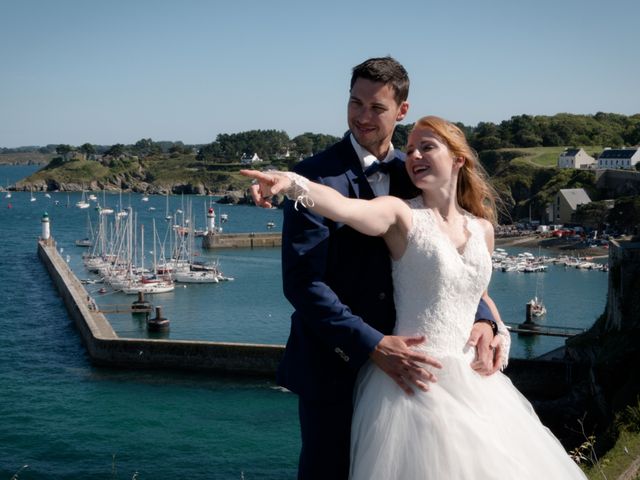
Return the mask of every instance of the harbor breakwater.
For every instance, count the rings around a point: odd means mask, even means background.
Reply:
[[[282,240],[280,232],[265,232],[261,233],[243,233],[231,234],[207,233],[202,240],[202,249],[231,248],[273,248],[281,246]]]
[[[182,369],[208,371],[230,374],[273,377],[284,350],[284,346],[274,345],[155,339],[135,339],[118,337],[105,316],[91,307],[91,299],[86,290],[57,251],[53,239],[44,240],[40,239],[38,243],[38,255],[45,266],[71,317],[81,336],[90,358],[94,364],[113,367]]]
[[[177,369],[214,372],[226,374],[260,376],[275,378],[275,372],[284,350],[284,346],[256,344],[182,340],[123,338],[117,335],[104,315],[99,311],[91,308],[91,299],[84,287],[57,251],[54,240],[38,241],[38,256],[44,264],[70,315],[80,334],[92,362],[97,365],[126,368],[165,369]],[[561,397],[568,391],[578,372],[575,366],[565,360],[562,348],[538,359],[512,359],[505,372],[524,395],[532,399],[547,399]]]

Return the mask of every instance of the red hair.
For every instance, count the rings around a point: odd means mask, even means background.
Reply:
[[[454,157],[461,157],[465,160],[458,174],[457,187],[457,200],[459,205],[466,210],[476,216],[486,219],[495,225],[497,221],[496,204],[498,196],[488,179],[486,172],[480,163],[476,153],[469,145],[463,132],[454,124],[437,116],[425,116],[416,122],[413,129],[428,129],[441,138],[448,147]]]

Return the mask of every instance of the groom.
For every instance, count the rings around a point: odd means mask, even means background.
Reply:
[[[413,394],[415,389],[428,390],[429,383],[437,380],[433,371],[441,366],[436,360],[409,348],[425,341],[424,336],[402,337],[392,335],[395,319],[390,260],[385,243],[381,238],[364,236],[347,226],[330,221],[288,201],[284,210],[282,257],[284,294],[295,309],[291,321],[291,331],[277,377],[278,383],[298,395],[302,443],[298,474],[299,479],[344,479],[348,477],[353,388],[358,371],[369,358],[391,377],[408,394]],[[391,57],[369,59],[353,69],[348,107],[348,121],[350,135],[326,150],[297,164],[294,170],[309,179],[332,187],[347,197],[369,199],[375,196],[391,194],[404,198],[414,197],[418,192],[411,183],[404,167],[403,156],[390,142],[396,123],[407,115],[409,79],[404,67]],[[495,322],[486,306],[481,302],[469,343],[478,347],[479,358],[471,367],[483,374],[493,373],[498,367],[489,345],[495,333]],[[254,201],[264,207],[270,202],[254,190]]]

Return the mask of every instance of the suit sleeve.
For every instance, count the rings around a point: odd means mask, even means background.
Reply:
[[[490,320],[497,323],[495,319],[488,306],[483,299],[481,299],[475,316],[475,321],[482,319]]]
[[[293,321],[303,322],[303,328],[321,344],[352,368],[358,370],[366,361],[370,353],[382,338],[383,334],[364,322],[362,318],[353,314],[349,307],[345,305],[325,281],[328,265],[328,256],[330,229],[331,222],[301,207],[296,211],[292,202],[287,200],[284,211],[283,237],[282,252],[283,288],[285,296],[295,309]]]

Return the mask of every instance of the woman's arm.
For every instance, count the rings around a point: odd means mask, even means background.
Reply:
[[[491,374],[499,369],[502,370],[507,366],[509,357],[511,342],[510,333],[503,321],[501,319],[497,307],[493,301],[489,296],[487,291],[485,291],[482,297],[493,315],[498,327],[498,332],[492,343],[493,348],[495,349],[493,366]]]
[[[495,303],[488,294],[488,291],[484,291],[482,298],[491,312],[498,327],[498,333],[495,338],[500,340],[495,345],[494,371],[506,368],[508,361],[510,351],[511,341],[510,333],[500,316],[499,312]],[[494,229],[490,222],[483,220],[482,222],[485,232],[485,238],[489,254],[492,254],[494,249]]]
[[[292,172],[278,172],[274,171],[262,172],[254,170],[240,170],[241,174],[257,181],[262,198],[282,193],[318,214],[334,221],[346,224],[366,235],[373,236],[383,236],[389,247],[393,258],[399,258],[406,247],[406,237],[411,224],[411,211],[404,201],[392,196],[385,196],[367,200],[347,198],[332,188],[310,181]]]

